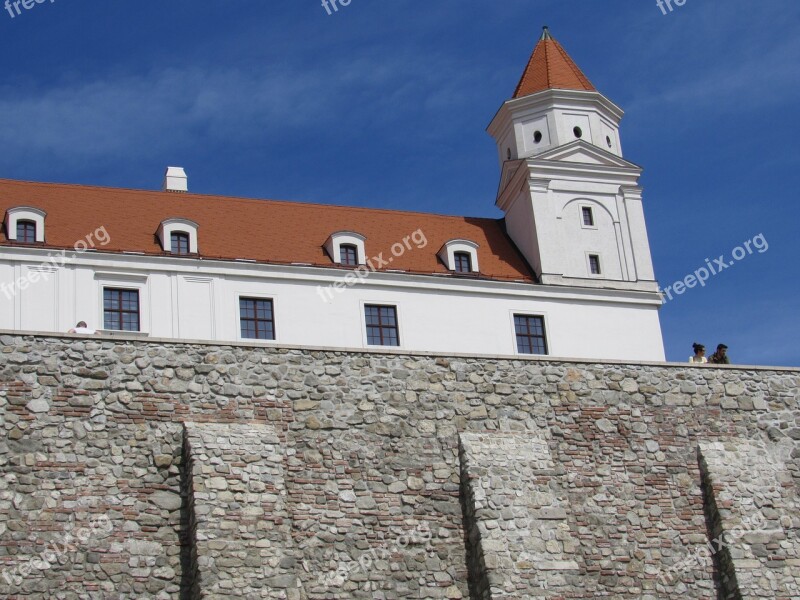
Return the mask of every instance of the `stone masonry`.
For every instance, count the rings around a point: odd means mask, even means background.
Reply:
[[[719,554],[722,587],[726,595],[748,600],[766,597],[797,597],[796,575],[800,564],[800,499],[790,471],[785,464],[784,448],[766,445],[748,440],[735,440],[700,444],[701,469],[707,494],[714,499],[710,505],[715,538],[730,539]],[[764,590],[771,590],[772,594],[764,596]]]
[[[281,598],[302,600],[375,599],[654,599],[800,598],[800,448],[800,370],[636,364],[290,349],[243,344],[219,346],[132,338],[51,337],[7,333],[0,342],[0,598],[114,599]]]

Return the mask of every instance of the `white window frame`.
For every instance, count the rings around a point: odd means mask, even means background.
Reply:
[[[190,220],[182,218],[170,218],[161,222],[158,231],[158,237],[165,252],[172,253],[171,238],[171,233],[184,233],[189,235],[189,254],[199,254],[198,233],[199,228],[198,224]]]
[[[438,253],[440,259],[451,272],[455,272],[455,253],[460,252],[466,253],[470,255],[472,273],[479,273],[480,269],[478,259],[478,251],[479,245],[473,241],[462,239],[454,239],[445,243]]]
[[[247,343],[273,345],[278,344],[279,340],[278,315],[278,306],[279,302],[275,295],[261,293],[237,292],[235,305],[236,317],[236,325],[237,339],[242,342]],[[241,319],[241,298],[257,300],[269,300],[272,302],[274,339],[270,340],[251,338],[246,338],[242,336]]]
[[[98,299],[97,316],[98,330],[119,335],[138,335],[147,336],[151,330],[150,316],[150,301],[148,279],[148,275],[129,273],[95,272],[95,280],[98,286],[97,295]],[[104,292],[105,288],[138,290],[139,296],[139,331],[135,332],[105,329],[104,306]]]
[[[583,229],[591,229],[596,230],[598,229],[596,213],[593,206],[589,204],[579,204],[579,220],[580,224]],[[591,213],[593,225],[587,225],[584,223],[583,214],[584,209],[589,209]]]
[[[340,231],[332,234],[325,242],[324,248],[335,264],[342,265],[341,256],[341,245],[352,245],[356,247],[357,251],[357,265],[366,265],[366,256],[365,243],[366,237],[358,233],[350,231]]]
[[[401,312],[401,305],[395,300],[371,300],[361,300],[359,304],[362,339],[363,347],[367,349],[402,350],[405,346],[406,339]],[[396,313],[398,337],[399,337],[399,345],[395,346],[389,346],[373,345],[368,343],[367,327],[366,322],[366,305],[375,306],[390,306],[395,308]]]
[[[39,209],[26,206],[19,207],[10,208],[6,211],[5,220],[7,239],[11,241],[17,241],[17,225],[19,221],[31,221],[35,223],[36,229],[36,243],[45,243],[45,223],[46,213]]]
[[[588,276],[592,278],[602,278],[604,275],[604,269],[602,256],[599,252],[593,251],[585,251],[586,265]],[[591,257],[597,257],[599,265],[600,273],[592,273],[591,264]]]
[[[511,309],[509,312],[509,316],[513,347],[513,355],[524,357],[530,357],[539,358],[550,357],[555,356],[551,342],[549,323],[549,317],[547,311],[531,311],[529,308],[517,310]],[[543,320],[545,343],[547,354],[533,354],[521,353],[518,349],[517,336],[515,324],[515,316],[532,317],[537,317]]]

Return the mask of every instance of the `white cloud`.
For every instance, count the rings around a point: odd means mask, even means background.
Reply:
[[[49,154],[63,160],[81,161],[87,158],[121,156],[147,148],[182,145],[207,136],[243,138],[254,135],[271,124],[292,125],[313,108],[308,101],[311,82],[301,77],[290,77],[276,71],[260,76],[234,71],[205,72],[198,69],[181,70],[169,69],[147,76],[127,76],[75,85],[54,87],[39,93],[6,89],[0,95],[0,139],[8,154],[26,155]]]
[[[0,166],[13,172],[12,166],[23,160],[54,159],[65,165],[80,166],[92,160],[108,164],[123,159],[139,159],[147,152],[182,150],[198,144],[243,144],[297,135],[312,136],[314,131],[324,131],[325,135],[336,135],[337,129],[368,119],[384,124],[400,119],[405,110],[446,111],[438,97],[445,93],[459,101],[454,89],[460,83],[452,78],[445,82],[435,80],[436,73],[464,71],[452,65],[441,65],[429,57],[425,68],[418,68],[418,57],[397,57],[391,62],[378,57],[304,68],[296,66],[257,70],[218,68],[165,69],[145,75],[121,75],[86,82],[50,85],[41,90],[6,87],[0,90],[0,143],[4,148]]]

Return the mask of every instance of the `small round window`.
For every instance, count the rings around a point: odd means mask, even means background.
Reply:
[[[575,127],[574,127],[573,131],[576,138],[582,138],[583,133],[581,128],[577,126]]]
[[[610,137],[611,136],[606,136],[606,141],[609,148],[612,148],[612,141]]]
[[[534,134],[534,142],[538,144],[542,141],[543,137],[543,136],[542,132],[537,130]]]

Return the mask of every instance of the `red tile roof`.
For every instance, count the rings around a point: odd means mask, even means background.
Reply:
[[[596,91],[596,89],[559,43],[550,34],[546,27],[544,32],[534,51],[512,97],[517,98],[529,95],[549,89],[560,89],[590,91]]]
[[[366,236],[366,252],[370,258],[382,253],[385,259],[392,255],[391,246],[421,228],[428,242],[426,248],[407,250],[393,261],[389,268],[424,274],[449,272],[436,256],[444,243],[452,239],[467,239],[478,243],[481,276],[494,279],[534,281],[531,270],[505,232],[503,220],[436,215],[432,214],[192,194],[0,180],[0,216],[15,206],[33,206],[47,213],[45,225],[46,248],[70,248],[102,225],[108,233],[111,242],[97,250],[116,252],[129,251],[155,255],[165,255],[156,236],[161,221],[170,218],[186,218],[198,224],[199,256],[218,259],[249,259],[272,264],[308,263],[326,267],[335,266],[322,247],[329,236],[338,231],[353,231]],[[14,245],[4,234],[0,239],[0,246]]]

